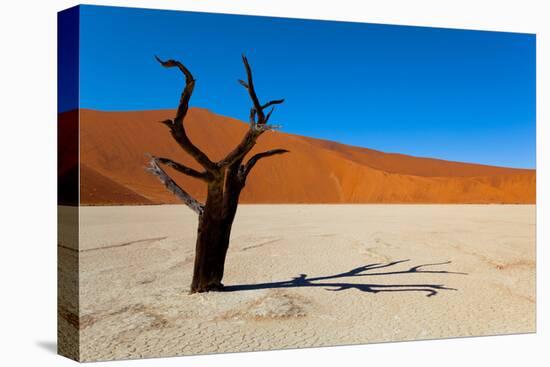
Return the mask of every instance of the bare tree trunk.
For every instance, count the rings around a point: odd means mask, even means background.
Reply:
[[[203,212],[199,217],[193,278],[191,286],[191,293],[222,289],[222,283],[217,270],[220,265],[219,249],[222,245],[223,235],[223,177],[219,177],[208,183],[208,190]]]
[[[223,278],[225,261],[229,245],[231,229],[236,213],[240,194],[244,185],[238,176],[241,159],[229,167],[225,180],[225,186],[224,190],[219,189],[223,183],[218,183],[209,189],[204,211],[199,220],[196,248],[195,265],[191,289],[191,293],[223,289]]]
[[[224,247],[225,236],[224,231],[220,226],[220,222],[211,217],[206,211],[199,219],[199,225],[196,246],[194,269],[190,292],[192,293],[216,290],[222,290],[223,284],[221,283],[223,275],[221,270],[225,259],[220,254],[220,249]]]

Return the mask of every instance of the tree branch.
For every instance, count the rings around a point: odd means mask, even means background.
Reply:
[[[169,68],[176,67],[185,75],[185,86],[182,92],[176,114],[174,120],[168,120],[162,121],[163,124],[169,127],[172,135],[181,147],[206,169],[210,171],[216,168],[215,164],[210,160],[206,154],[193,144],[187,135],[184,126],[183,121],[189,109],[189,102],[193,92],[195,84],[195,79],[191,73],[181,62],[174,60],[163,61],[159,57],[155,56],[156,60],[163,66]]]
[[[264,109],[270,106],[278,104],[282,104],[285,100],[284,99],[280,99],[278,100],[274,100],[270,101],[260,107],[263,109]]]
[[[171,192],[179,199],[183,202],[191,209],[200,216],[204,210],[204,205],[195,199],[188,193],[185,191],[158,165],[157,158],[151,157],[149,165],[146,169],[160,180],[170,192]]]
[[[237,147],[230,152],[225,158],[217,163],[217,165],[223,167],[230,166],[238,160],[243,158],[254,146],[258,137],[264,132],[273,129],[275,126],[266,125],[273,111],[273,109],[265,116],[264,109],[270,106],[283,103],[285,99],[274,100],[270,101],[263,105],[260,102],[255,90],[251,68],[246,56],[243,55],[242,58],[247,76],[247,81],[239,80],[239,83],[247,89],[253,105],[250,111],[250,125],[249,129]]]
[[[218,162],[218,166],[224,167],[229,166],[246,155],[254,146],[257,138],[263,131],[255,128],[251,126],[245,135],[240,143],[222,160]]]
[[[241,83],[248,91],[254,107],[258,116],[258,124],[262,124],[264,120],[265,116],[263,112],[262,106],[260,103],[254,88],[252,73],[251,68],[245,55],[242,55],[242,58],[246,73],[248,82],[246,83]]]
[[[285,149],[274,149],[268,151],[256,154],[250,158],[246,164],[240,167],[240,176],[241,180],[245,180],[252,169],[255,165],[260,159],[272,156],[282,154],[290,152]]]
[[[157,157],[153,156],[152,158],[156,160],[156,162],[169,166],[182,173],[195,178],[201,179],[206,181],[208,178],[207,172],[200,172],[186,166],[180,163],[174,161],[168,158],[161,157]]]
[[[266,116],[265,121],[265,123],[266,125],[269,120],[275,108],[276,107],[272,107]]]

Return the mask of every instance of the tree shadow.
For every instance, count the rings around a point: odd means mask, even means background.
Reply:
[[[443,265],[449,265],[451,261],[429,264],[418,265],[405,270],[384,271],[368,272],[370,271],[392,267],[411,260],[407,259],[392,262],[385,264],[376,263],[359,267],[346,272],[332,275],[308,278],[306,274],[302,274],[287,281],[251,284],[232,285],[223,287],[223,291],[230,292],[252,290],[307,287],[322,287],[330,291],[340,291],[352,289],[356,289],[363,292],[375,293],[386,292],[424,292],[428,298],[435,295],[441,290],[458,290],[454,288],[446,287],[442,284],[429,284],[425,283],[417,284],[374,284],[334,282],[322,282],[329,280],[336,280],[344,278],[374,276],[409,274],[452,274],[467,275],[467,273],[442,270],[424,270],[424,268]]]

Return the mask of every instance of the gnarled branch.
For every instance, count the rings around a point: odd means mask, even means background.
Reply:
[[[270,106],[283,103],[285,99],[272,100],[262,105],[259,100],[254,87],[252,72],[250,65],[246,57],[243,54],[242,58],[247,76],[247,81],[239,80],[239,83],[247,89],[253,105],[250,111],[250,125],[249,129],[237,147],[230,152],[225,158],[216,164],[220,167],[226,167],[231,165],[240,159],[242,159],[254,146],[258,137],[266,131],[274,129],[275,125],[266,125],[273,112],[273,107],[266,116],[264,109]]]
[[[195,79],[191,73],[181,62],[174,60],[163,61],[159,57],[155,56],[156,60],[163,66],[168,68],[172,67],[176,67],[185,75],[185,86],[182,92],[177,110],[176,117],[172,120],[168,120],[162,121],[163,124],[169,127],[172,135],[181,147],[206,169],[210,171],[216,168],[215,164],[208,158],[208,156],[192,143],[186,133],[183,121],[189,109],[189,102],[193,92],[195,84]]]
[[[266,116],[265,120],[265,124],[263,126],[267,125],[267,123],[269,120],[275,108],[276,107],[272,107]]]
[[[264,121],[265,115],[264,115],[262,106],[257,96],[254,86],[251,68],[245,55],[241,55],[247,76],[247,82],[240,81],[243,86],[248,90],[250,97],[252,101],[258,117],[257,123],[261,125]]]
[[[260,159],[272,156],[282,154],[290,152],[285,149],[274,149],[264,152],[258,153],[251,157],[246,164],[240,166],[240,176],[241,180],[245,181],[249,173],[255,165]]]
[[[157,162],[173,168],[178,171],[189,176],[200,179],[204,180],[208,180],[208,172],[200,172],[195,170],[180,163],[174,161],[168,158],[160,157],[153,157]]]
[[[197,214],[201,216],[204,210],[204,205],[202,204],[185,191],[159,166],[157,158],[151,157],[149,165],[146,169],[158,178],[165,186],[165,187]]]
[[[273,100],[268,102],[261,106],[263,107],[260,108],[264,109],[270,106],[278,104],[282,104],[285,100],[284,99],[281,99],[277,100]]]
[[[222,160],[218,162],[219,167],[224,167],[229,166],[246,155],[254,146],[257,138],[264,130],[259,130],[252,126],[251,126],[245,135],[240,143]]]

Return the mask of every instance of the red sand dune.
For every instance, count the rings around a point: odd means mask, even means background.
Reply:
[[[535,203],[535,171],[470,164],[392,154],[279,132],[269,132],[261,136],[252,153],[274,148],[286,148],[292,153],[268,158],[259,162],[251,173],[241,196],[241,203]],[[200,168],[172,139],[166,127],[157,122],[173,116],[174,112],[170,110],[123,112],[104,112],[89,110],[80,110],[81,203],[90,205],[101,204],[130,204],[179,203],[159,181],[144,170],[147,160],[145,153],[172,158],[195,168]],[[247,129],[247,125],[240,121],[215,114],[205,109],[193,108],[189,112],[185,122],[188,133],[192,140],[214,160],[220,159],[236,145]],[[181,186],[197,198],[203,201],[205,193],[204,183],[167,169]],[[68,117],[70,113],[60,115],[60,124]]]

